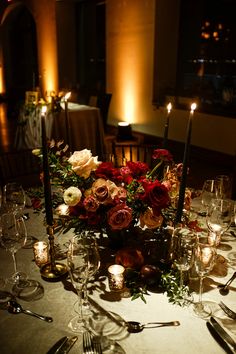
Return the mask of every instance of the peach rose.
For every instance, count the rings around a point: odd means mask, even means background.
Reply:
[[[161,226],[163,222],[163,218],[161,215],[157,216],[153,214],[153,212],[152,208],[148,208],[144,213],[140,215],[140,226],[143,227],[145,226],[150,229],[153,229]]]
[[[115,230],[120,230],[125,229],[129,227],[132,221],[132,209],[125,204],[123,203],[121,203],[110,209],[107,214],[108,219],[108,223],[114,231]]]
[[[101,163],[101,162],[98,161],[98,157],[93,157],[90,150],[85,149],[80,151],[75,151],[72,156],[68,159],[68,161],[72,166],[72,170],[79,176],[84,178],[88,178],[90,175],[93,170],[94,172]]]

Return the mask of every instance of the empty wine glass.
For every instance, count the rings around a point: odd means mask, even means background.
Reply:
[[[84,232],[82,235],[82,240],[83,244],[87,250],[88,254],[88,277],[86,280],[83,291],[83,300],[82,304],[83,308],[83,314],[87,316],[91,314],[91,309],[90,304],[88,300],[88,294],[87,287],[88,283],[94,276],[97,272],[100,266],[100,258],[99,254],[98,247],[94,233],[90,232]]]
[[[173,235],[172,241],[173,243],[173,261],[180,273],[180,283],[179,285],[181,289],[183,286],[183,272],[189,270],[193,264],[194,258],[194,249],[196,242],[196,234],[192,231],[187,228],[186,228],[179,227],[174,230]]]
[[[202,188],[201,195],[201,203],[203,207],[203,209],[200,213],[201,215],[206,216],[208,207],[210,206],[212,199],[216,198],[216,192],[217,184],[215,180],[213,179],[208,179],[210,180],[205,180]]]
[[[23,247],[25,243],[27,238],[27,234],[23,218],[17,215],[13,212],[8,212],[10,213],[5,213],[1,215],[0,220],[0,241],[3,246],[6,250],[10,252],[12,256],[14,267],[14,273],[11,278],[7,279],[7,281],[13,284],[18,284],[26,278],[26,273],[18,272],[17,268],[16,257],[16,253],[19,249]]]
[[[68,250],[67,257],[67,261],[69,273],[73,284],[77,292],[78,298],[77,304],[78,308],[77,311],[77,315],[71,319],[68,326],[72,331],[77,333],[79,332],[83,332],[84,328],[84,321],[82,307],[82,292],[88,278],[88,266],[89,262],[88,253],[86,248],[81,241],[81,237],[75,236],[70,240]]]
[[[232,216],[233,204],[231,200],[221,199],[212,199],[211,205],[208,209],[206,220],[207,226],[211,234],[210,237],[212,242],[217,246],[218,246],[221,240],[221,237],[224,232],[230,227]]]
[[[7,183],[4,187],[4,201],[6,210],[15,211],[22,214],[25,206],[26,198],[24,190],[22,186],[23,185],[21,185],[17,183],[13,182],[11,183]]]
[[[199,236],[199,238],[195,249],[195,253],[194,262],[195,268],[200,280],[199,287],[199,298],[198,302],[194,304],[194,311],[196,315],[202,318],[208,318],[211,314],[211,309],[207,304],[202,301],[203,283],[203,279],[208,275],[213,268],[215,263],[216,254],[216,250],[215,246],[209,243],[208,237],[203,236]]]
[[[226,175],[219,175],[215,177],[215,178],[217,186],[216,191],[216,197],[220,199],[226,199],[231,198],[232,188],[232,182],[230,177]]]

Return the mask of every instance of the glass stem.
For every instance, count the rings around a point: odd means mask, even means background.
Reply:
[[[180,288],[184,287],[183,286],[183,272],[184,271],[180,270]]]
[[[88,295],[87,286],[87,282],[84,284],[82,296],[83,300],[83,304],[86,308],[87,307],[89,306]]]
[[[203,278],[204,277],[200,276],[199,291],[199,303],[202,307],[202,298],[203,284]]]
[[[14,267],[14,271],[15,275],[17,272],[17,268],[16,257],[16,253],[14,252],[12,252],[13,263]]]
[[[83,285],[81,288],[77,288],[77,293],[78,297],[77,306],[78,306],[77,308],[77,312],[79,316],[80,321],[82,322],[83,318],[82,305],[82,299]]]

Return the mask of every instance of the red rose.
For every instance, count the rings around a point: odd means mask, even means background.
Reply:
[[[152,157],[154,159],[159,159],[165,161],[173,161],[173,158],[171,154],[168,150],[164,149],[157,149],[155,150],[154,151]]]
[[[145,180],[142,183],[145,192],[142,198],[145,202],[147,202],[154,212],[154,214],[159,215],[162,209],[167,208],[170,202],[170,199],[167,188],[157,180],[153,181]]]
[[[130,169],[132,176],[137,177],[143,175],[145,175],[149,169],[149,167],[146,163],[138,161],[136,162],[129,161],[128,163],[127,161],[127,167]]]
[[[99,166],[95,172],[96,177],[101,178],[109,179],[112,180],[116,180],[120,178],[120,173],[118,169],[114,168],[114,166],[112,162],[102,162]]]
[[[119,230],[123,229],[128,228],[130,224],[132,221],[132,209],[125,204],[123,203],[121,203],[110,209],[107,214],[108,223],[114,231],[115,230]]]

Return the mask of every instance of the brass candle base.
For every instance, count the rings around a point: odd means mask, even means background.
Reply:
[[[62,277],[66,275],[68,272],[66,265],[61,263],[55,263],[53,268],[51,263],[46,263],[40,270],[40,271],[42,278],[53,281],[57,280]]]

